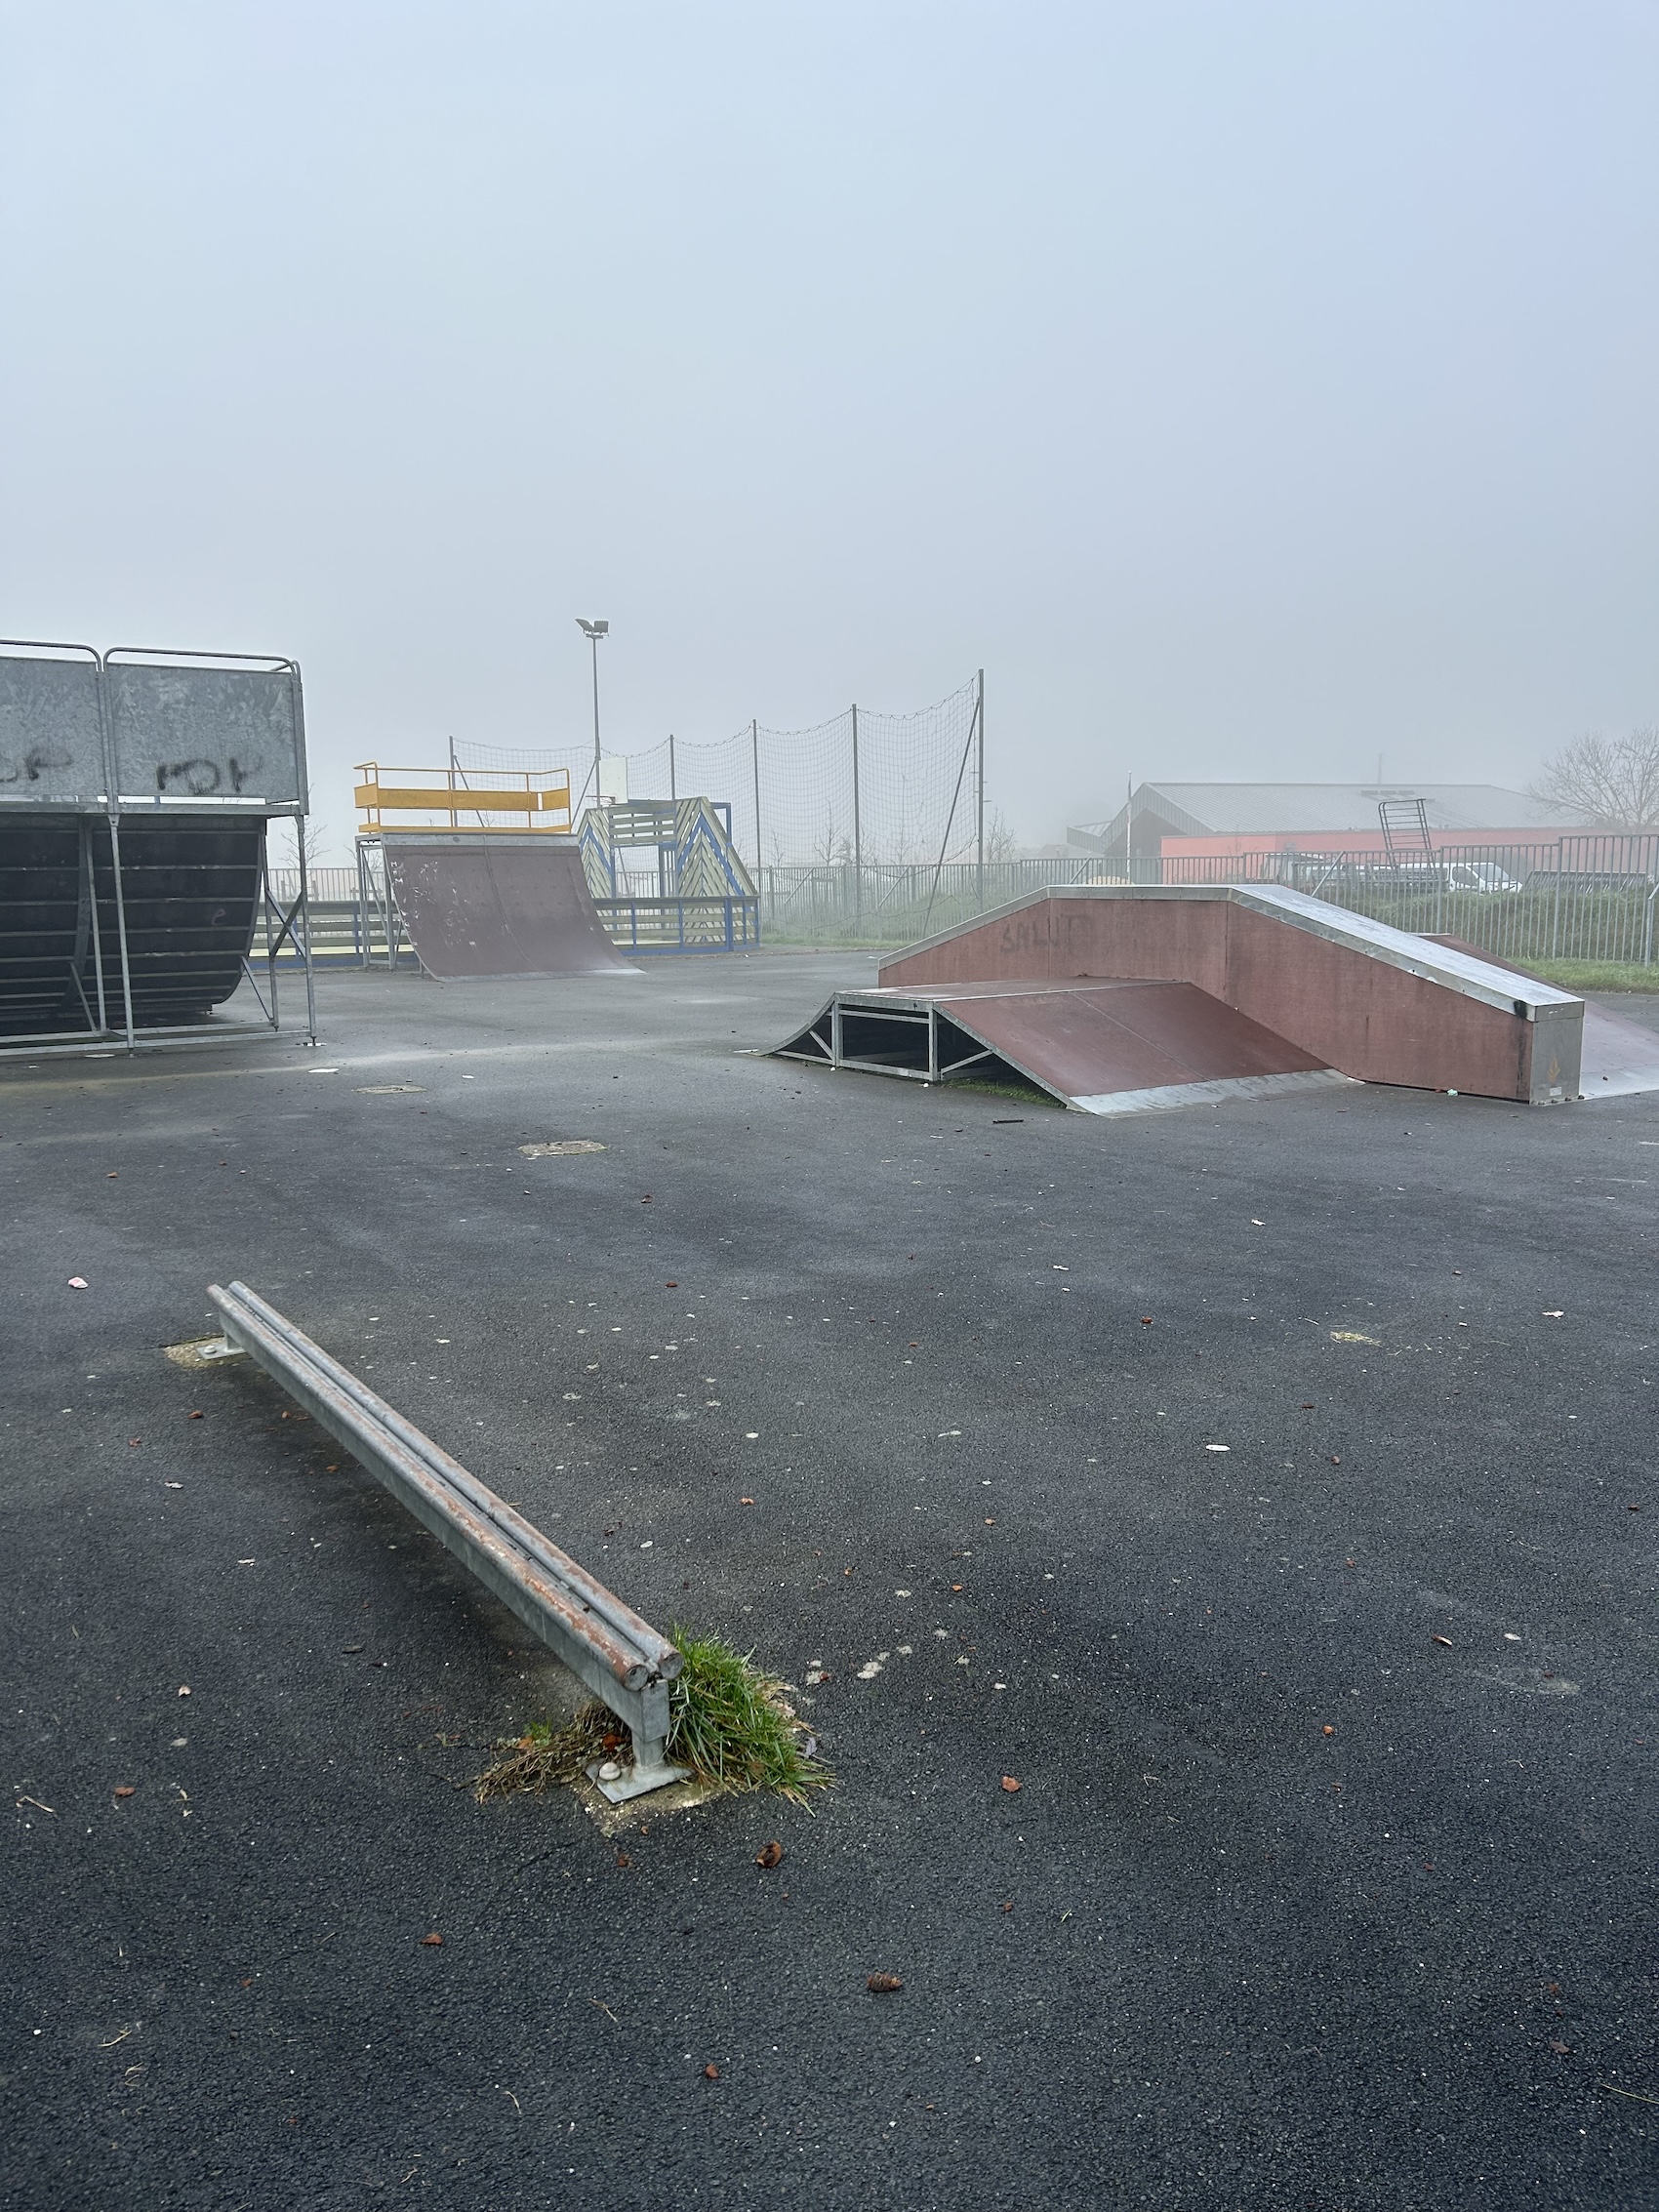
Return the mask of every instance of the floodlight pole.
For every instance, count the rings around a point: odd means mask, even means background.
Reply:
[[[597,672],[597,655],[598,633],[590,630],[589,639],[591,649],[594,756],[594,806],[599,806],[602,802],[600,776],[601,752],[599,700]]]
[[[863,864],[858,708],[855,702],[851,708],[851,745],[855,923],[862,923]]]
[[[601,803],[600,771],[601,760],[599,696],[597,672],[597,646],[600,639],[608,633],[609,623],[605,620],[577,618],[578,624],[589,641],[592,655],[593,743],[593,803],[596,809]]]

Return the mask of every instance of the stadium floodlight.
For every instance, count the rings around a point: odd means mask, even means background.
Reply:
[[[576,618],[578,624],[590,643],[592,659],[593,731],[593,803],[595,807],[601,805],[600,775],[600,729],[597,667],[597,644],[609,631],[608,620]]]

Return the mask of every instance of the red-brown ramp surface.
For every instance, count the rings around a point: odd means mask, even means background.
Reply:
[[[437,979],[573,975],[625,971],[628,968],[606,935],[592,902],[576,840],[543,835],[435,832],[389,833],[382,840],[387,875],[409,937],[423,967]]]

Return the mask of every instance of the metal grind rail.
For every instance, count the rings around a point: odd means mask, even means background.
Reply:
[[[616,1804],[689,1776],[667,1759],[670,1683],[684,1667],[680,1651],[504,1501],[243,1283],[209,1286],[209,1295],[223,1317],[226,1339],[268,1372],[545,1643],[630,1729],[634,1763],[613,1780],[588,1770],[603,1795]]]

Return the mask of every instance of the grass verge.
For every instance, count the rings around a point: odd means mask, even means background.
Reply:
[[[1659,994],[1659,963],[1648,965],[1633,962],[1579,962],[1543,960],[1528,963],[1528,972],[1561,988],[1576,992],[1593,991],[1627,991]]]
[[[698,1780],[728,1794],[766,1790],[805,1806],[811,1790],[830,1785],[832,1772],[816,1757],[816,1743],[788,1703],[784,1683],[757,1669],[752,1658],[717,1636],[696,1636],[676,1627],[669,1633],[686,1664],[670,1690],[669,1759],[690,1768]],[[536,1723],[522,1737],[497,1743],[497,1758],[475,1780],[478,1801],[574,1784],[596,1758],[626,1758],[631,1740],[626,1726],[601,1704],[592,1703],[562,1730]]]

